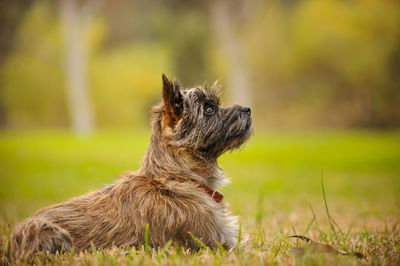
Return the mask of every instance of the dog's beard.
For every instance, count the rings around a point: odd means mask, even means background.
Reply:
[[[251,135],[253,131],[252,122],[250,116],[245,114],[239,114],[233,122],[225,121],[221,121],[221,127],[217,129],[214,129],[215,133],[219,135],[216,139],[206,147],[202,149],[203,152],[207,152],[215,157],[217,157],[229,150],[234,150],[238,148],[248,140]]]
[[[233,150],[238,148],[248,140],[251,135],[253,131],[253,129],[251,119],[249,115],[248,117],[244,118],[240,118],[238,122],[239,124],[236,131],[232,132],[232,137],[228,137],[227,149],[225,150]]]

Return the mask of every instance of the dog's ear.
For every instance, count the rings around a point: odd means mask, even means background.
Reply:
[[[182,114],[183,108],[183,102],[180,85],[176,79],[171,83],[165,75],[166,74],[162,74],[163,88],[163,105],[162,110],[163,120],[169,127],[174,127],[180,119]]]

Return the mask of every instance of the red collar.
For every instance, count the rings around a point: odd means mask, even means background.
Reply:
[[[224,195],[219,192],[215,190],[215,191],[204,185],[203,185],[197,181],[192,179],[193,183],[194,182],[201,188],[210,196],[218,203],[222,202]]]

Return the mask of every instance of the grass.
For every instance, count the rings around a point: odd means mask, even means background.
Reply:
[[[54,256],[37,255],[31,263],[42,264],[175,264],[242,264],[246,265],[265,264],[400,264],[400,231],[399,227],[400,207],[400,132],[338,131],[283,132],[257,133],[243,149],[224,155],[219,161],[226,174],[232,178],[232,184],[222,189],[233,213],[240,216],[242,240],[247,240],[246,246],[239,246],[235,252],[228,252],[224,250],[212,251],[199,242],[200,250],[192,253],[169,244],[160,250],[154,250],[148,245],[138,249],[119,249],[95,250],[78,254],[66,253]],[[149,131],[131,132],[102,132],[89,139],[78,139],[64,132],[0,132],[0,257],[7,256],[6,241],[9,223],[12,227],[41,207],[67,199],[108,183],[112,183],[115,177],[126,170],[138,169],[149,139]],[[327,244],[334,249],[330,253],[319,246],[315,248],[298,238],[290,238],[291,235],[304,235],[321,244]],[[361,252],[366,259],[336,254],[335,250],[347,252]]]

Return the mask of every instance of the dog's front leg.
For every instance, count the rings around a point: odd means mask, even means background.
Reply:
[[[221,208],[216,214],[216,223],[218,227],[218,231],[220,232],[220,240],[217,240],[226,250],[231,251],[235,248],[237,244],[238,234],[238,217],[234,216],[230,216],[230,214],[225,207]]]

